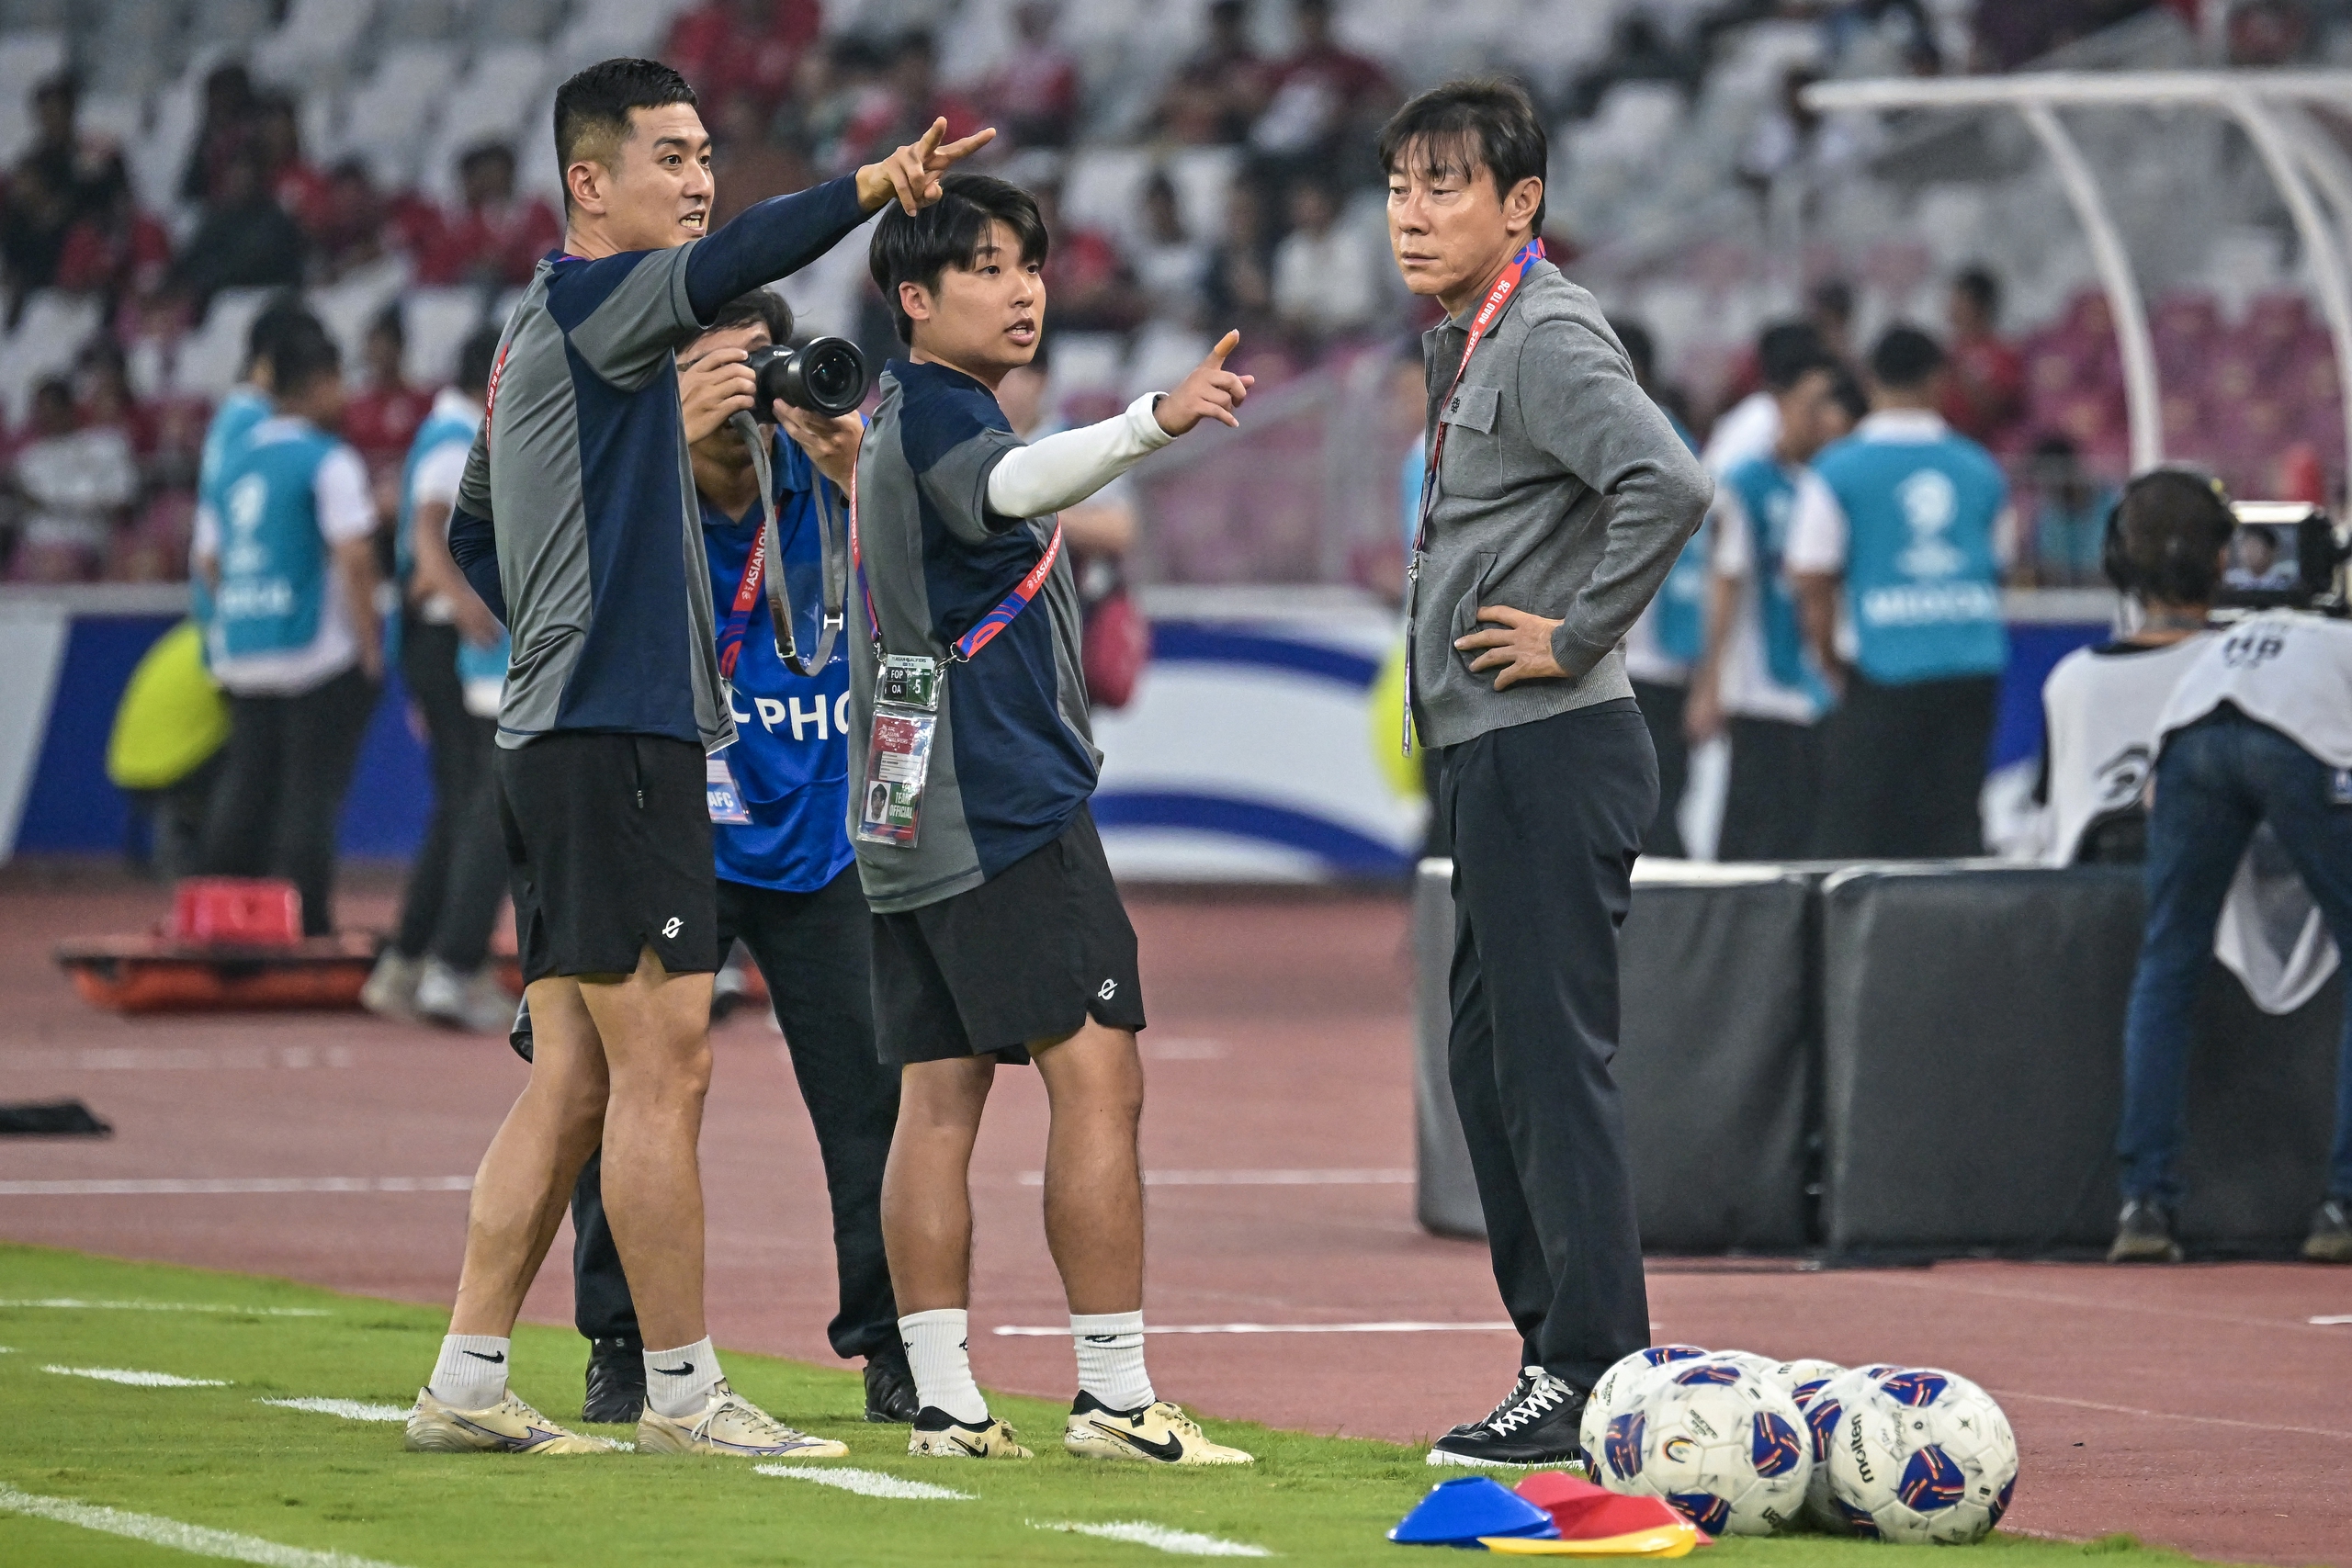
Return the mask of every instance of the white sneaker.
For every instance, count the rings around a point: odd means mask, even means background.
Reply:
[[[836,1459],[848,1457],[848,1448],[839,1441],[814,1437],[784,1425],[731,1390],[723,1380],[713,1388],[703,1409],[685,1418],[662,1416],[648,1404],[640,1418],[637,1438],[638,1452],[727,1455],[806,1459]]]
[[[363,1008],[381,1017],[409,1021],[415,1017],[416,996],[426,961],[405,956],[389,946],[379,955],[358,997]]]
[[[497,1032],[508,1030],[514,1009],[514,999],[500,983],[492,967],[487,964],[470,975],[458,972],[442,960],[429,957],[423,961],[421,973],[414,987],[413,1010],[418,1016],[443,1026],[475,1032]]]
[[[462,1411],[433,1396],[428,1389],[422,1389],[405,1426],[404,1448],[411,1452],[502,1452],[561,1455],[614,1452],[616,1445],[601,1438],[574,1433],[545,1417],[510,1391],[497,1404],[482,1410]]]

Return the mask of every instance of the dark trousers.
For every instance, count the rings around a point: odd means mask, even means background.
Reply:
[[[208,814],[200,863],[208,875],[281,877],[292,881],[300,894],[305,935],[324,935],[333,931],[332,904],[338,816],[379,690],[356,666],[310,691],[294,695],[230,696],[231,724],[222,773]]]
[[[506,883],[507,867],[490,771],[496,742],[496,721],[468,713],[455,663],[460,637],[454,626],[426,623],[411,613],[402,626],[402,678],[424,717],[434,783],[434,810],[424,837],[413,861],[395,941],[396,949],[410,959],[431,955],[467,974],[482,964]]]
[[[1668,858],[1682,858],[1687,855],[1679,823],[1679,812],[1688,783],[1689,748],[1684,728],[1687,687],[1638,681],[1633,682],[1635,700],[1645,721],[1656,758],[1658,784],[1657,807],[1644,833],[1643,852]]]
[[[879,1217],[880,1190],[899,1100],[898,1072],[876,1060],[870,993],[870,916],[854,867],[814,894],[784,893],[726,881],[718,883],[718,940],[722,953],[740,936],[766,980],[819,1144],[831,1201],[840,1308],[827,1329],[831,1347],[842,1358],[898,1353],[900,1343]],[[575,1319],[579,1332],[589,1338],[639,1339],[639,1321],[601,1201],[599,1153],[583,1169],[573,1195]]]
[[[1720,862],[1802,860],[1811,853],[1820,781],[1820,740],[1815,726],[1736,716],[1725,724],[1730,746],[1730,765],[1717,852]]]
[[[2211,954],[2216,927],[2236,869],[2258,824],[2267,821],[2327,923],[2341,953],[2352,954],[2352,802],[2338,798],[2340,773],[2276,730],[2226,707],[2168,738],[2157,765],[2144,867],[2149,907],[2126,1020],[2124,1107],[2119,1139],[2124,1194],[2177,1204],[2183,1193],[2176,1168],[2182,1141],[2193,1003]],[[2340,1048],[2337,1110],[2327,1195],[2352,1200],[2352,1005],[2346,1005]]]
[[[1838,709],[1824,721],[1822,787],[1815,829],[1815,855],[1832,859],[1974,857],[1984,852],[1979,799],[1984,779],[1996,710],[1998,680],[1991,674],[1883,685],[1854,673]]]
[[[1648,1343],[1648,1311],[1622,1107],[1611,1068],[1619,1033],[1618,931],[1630,907],[1630,875],[1657,798],[1656,764],[1642,714],[1621,701],[1490,732],[1444,750],[1441,800],[1454,842],[1455,946],[1451,976],[1450,1076],[1486,1220],[1494,1269],[1504,1303],[1523,1339],[1522,1365],[1538,1365],[1588,1391],[1612,1362]]]

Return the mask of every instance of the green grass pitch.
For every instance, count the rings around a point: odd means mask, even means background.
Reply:
[[[1027,1464],[916,1461],[905,1457],[903,1429],[865,1425],[855,1372],[730,1351],[726,1365],[735,1384],[784,1420],[848,1442],[852,1466],[967,1493],[971,1500],[880,1498],[756,1472],[750,1462],[622,1455],[563,1460],[403,1454],[398,1427],[267,1405],[267,1398],[329,1398],[406,1406],[436,1353],[444,1313],[254,1278],[0,1245],[0,1564],[188,1564],[184,1551],[8,1509],[8,1493],[101,1506],[299,1549],[284,1563],[327,1552],[408,1568],[674,1562],[706,1568],[741,1564],[1149,1564],[1171,1560],[1159,1548],[1043,1527],[1136,1522],[1258,1548],[1284,1563],[1344,1564],[1455,1561],[1386,1543],[1382,1535],[1442,1475],[1414,1449],[1214,1422],[1214,1434],[1260,1456],[1248,1471],[1161,1471],[1077,1461],[1059,1451],[1061,1406],[999,1396],[994,1402],[1039,1455]],[[515,1336],[516,1388],[559,1420],[577,1413],[584,1347],[568,1331],[525,1325]],[[1848,1568],[1903,1549],[1818,1537],[1724,1541],[1693,1558],[1713,1568]],[[1982,1568],[2052,1568],[2090,1556],[2113,1568],[2188,1562],[2120,1538],[2082,1546],[2000,1535],[1973,1551]],[[124,1369],[220,1382],[224,1386],[132,1386],[45,1371],[51,1366]],[[179,1311],[15,1303],[173,1303]]]

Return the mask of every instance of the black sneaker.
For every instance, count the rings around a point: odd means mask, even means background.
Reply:
[[[864,1371],[865,1396],[865,1421],[877,1424],[911,1424],[921,1409],[910,1368],[904,1357],[885,1355],[868,1357]]]
[[[2126,1201],[2119,1218],[2117,1234],[2107,1256],[2109,1263],[2179,1263],[2185,1254],[2172,1234],[2172,1216],[2164,1205],[2153,1199],[2136,1198]]]
[[[2352,1199],[2332,1198],[2323,1203],[2315,1214],[2310,1233],[2301,1248],[2301,1256],[2306,1260],[2322,1263],[2343,1264],[2352,1263]]]
[[[588,1423],[635,1424],[641,1419],[647,1400],[642,1345],[633,1339],[593,1339],[585,1377],[585,1393],[581,1418]]]
[[[1541,1368],[1522,1368],[1512,1389],[1486,1416],[1471,1422],[1458,1425],[1450,1429],[1448,1436],[1460,1436],[1471,1433],[1503,1416],[1511,1407],[1526,1398],[1536,1378],[1543,1375]]]
[[[1524,1369],[1514,1396],[1480,1422],[1453,1429],[1431,1446],[1426,1462],[1433,1466],[1584,1466],[1579,1429],[1588,1394],[1537,1367]]]

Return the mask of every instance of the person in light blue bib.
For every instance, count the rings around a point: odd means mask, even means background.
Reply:
[[[1719,481],[1712,521],[1713,540],[1705,648],[1692,677],[1687,708],[1689,736],[1694,743],[1726,735],[1732,756],[1715,858],[1725,861],[1799,859],[1809,853],[1819,780],[1818,721],[1833,705],[1828,686],[1804,640],[1795,594],[1784,569],[1788,536],[1800,497],[1824,482],[1807,465],[1822,446],[1849,434],[1864,411],[1862,391],[1849,372],[1825,352],[1814,355],[1775,397],[1779,431],[1772,451],[1735,461]]]
[[[1823,450],[1814,464],[1822,483],[1799,501],[1786,550],[1824,677],[1841,703],[1825,735],[1824,777],[1815,852],[1827,858],[1963,857],[1983,852],[1978,806],[2007,644],[2001,603],[2001,572],[2014,530],[2005,477],[1984,447],[1949,428],[1936,412],[1947,365],[1942,347],[1919,329],[1899,325],[1883,335],[1871,356],[1871,412],[1849,437]]]
[[[333,434],[345,402],[339,352],[324,334],[296,333],[276,345],[272,412],[229,446],[217,477],[218,523],[196,564],[213,598],[207,638],[209,666],[231,699],[231,727],[224,773],[209,812],[200,861],[207,874],[287,877],[300,892],[305,935],[331,932],[336,822],[382,677],[382,653],[373,597],[377,581],[373,544],[376,518],[364,466],[355,450]]]

